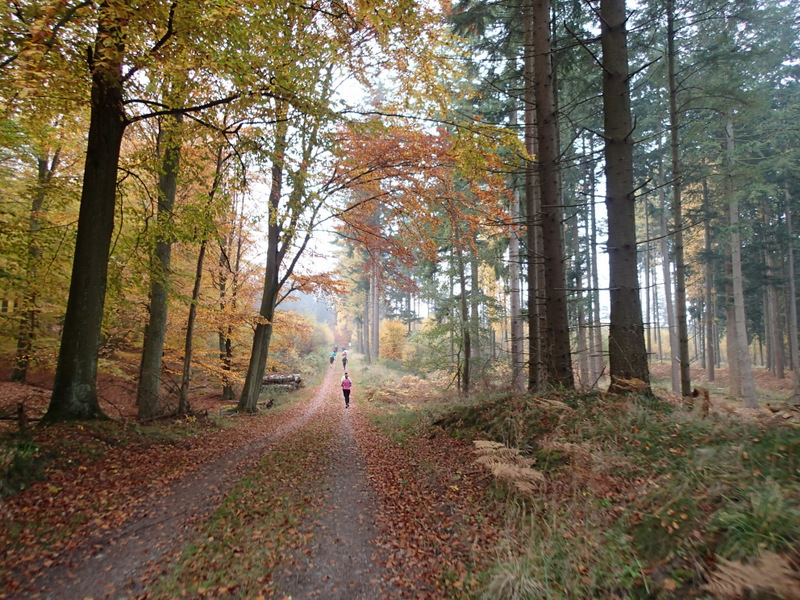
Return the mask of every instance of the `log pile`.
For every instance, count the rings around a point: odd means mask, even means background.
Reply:
[[[262,380],[262,387],[269,387],[269,389],[291,391],[295,390],[302,386],[302,380],[300,374],[271,374],[269,375],[265,375]]]

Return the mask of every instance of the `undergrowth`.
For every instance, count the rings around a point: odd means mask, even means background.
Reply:
[[[209,428],[218,428],[221,424],[213,417],[188,417],[147,425],[109,420],[56,425],[46,428],[36,428],[23,433],[6,433],[0,436],[0,497],[11,496],[44,479],[54,470],[76,468],[102,459],[109,447],[146,447],[169,446],[183,443],[187,439],[207,432]]]
[[[800,438],[797,429],[724,418],[698,419],[658,399],[645,400],[570,393],[540,399],[507,394],[454,405],[434,423],[456,437],[491,440],[522,450],[545,479],[528,495],[504,484],[509,507],[508,547],[500,550],[484,597],[503,599],[543,598],[556,599],[601,597],[678,598],[700,594],[720,558],[748,562],[769,551],[795,559],[800,542],[800,489],[798,485]]]
[[[373,418],[400,438],[424,427],[446,430],[449,435],[468,440],[490,440],[516,450],[543,478],[534,485],[515,486],[498,478],[496,492],[507,508],[507,531],[481,597],[502,600],[542,599],[707,597],[717,569],[734,564],[746,565],[764,555],[780,554],[797,565],[800,542],[800,433],[795,426],[769,425],[717,415],[704,420],[657,398],[642,399],[572,392],[537,398],[508,394],[476,396],[471,400],[383,410]]]

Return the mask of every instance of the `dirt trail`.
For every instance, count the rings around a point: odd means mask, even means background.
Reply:
[[[329,372],[322,387],[325,406],[317,415],[333,423],[338,435],[335,441],[330,472],[324,486],[326,495],[321,512],[308,528],[313,535],[310,546],[296,556],[290,565],[285,565],[276,574],[276,583],[281,594],[294,599],[313,598],[329,600],[372,600],[381,597],[380,585],[385,580],[385,572],[375,562],[377,530],[375,523],[377,505],[373,490],[367,485],[366,462],[355,436],[354,420],[359,418],[358,394],[355,390],[349,409],[345,408],[339,385],[340,371],[334,367]]]
[[[72,552],[61,564],[53,565],[25,592],[9,597],[16,599],[110,598],[115,600],[146,597],[145,586],[167,557],[179,551],[192,534],[219,505],[224,496],[258,459],[270,452],[270,447],[314,420],[323,419],[337,431],[328,479],[319,487],[326,495],[322,511],[306,527],[313,535],[308,546],[289,563],[279,568],[275,578],[280,597],[360,600],[380,597],[379,588],[385,576],[374,561],[377,532],[375,525],[376,501],[367,483],[365,459],[356,442],[354,420],[359,418],[357,392],[349,409],[345,409],[339,386],[340,369],[333,368],[328,371],[320,388],[308,404],[297,407],[278,429],[202,467],[166,489],[155,504],[142,502],[138,510],[118,529],[97,535]]]

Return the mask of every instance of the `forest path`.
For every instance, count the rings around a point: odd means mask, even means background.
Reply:
[[[149,502],[146,497],[151,490],[137,490],[143,496],[136,510],[119,528],[99,531],[58,562],[44,569],[42,575],[18,592],[5,597],[12,599],[117,599],[141,597],[145,585],[163,557],[181,548],[190,535],[219,505],[224,496],[259,459],[269,452],[270,448],[305,425],[318,413],[326,398],[324,384],[309,402],[294,407],[278,417],[274,428],[261,437],[233,449],[158,492],[156,500]]]
[[[216,459],[201,461],[193,472],[171,483],[161,482],[155,468],[150,485],[130,489],[124,504],[134,507],[121,525],[103,525],[101,513],[96,515],[99,525],[84,539],[71,539],[63,551],[30,551],[35,560],[14,576],[15,587],[0,591],[0,598],[121,600],[182,597],[352,600],[413,598],[420,600],[464,597],[479,584],[478,573],[484,568],[497,541],[484,470],[474,463],[471,445],[435,428],[399,428],[391,421],[392,407],[365,402],[357,368],[352,371],[354,386],[350,408],[345,408],[340,385],[341,367],[334,364],[310,399],[289,404],[282,410],[232,428],[227,435],[237,441],[227,446],[214,445]],[[81,481],[93,471],[70,472]],[[387,417],[390,435],[377,422]]]
[[[331,465],[323,488],[325,495],[320,512],[305,527],[312,535],[309,546],[296,553],[291,562],[278,569],[274,577],[280,597],[334,600],[371,600],[381,597],[380,585],[386,578],[385,572],[376,562],[378,530],[375,524],[377,503],[374,492],[367,483],[366,463],[362,448],[357,441],[355,421],[359,417],[357,394],[354,390],[350,408],[345,408],[340,382],[341,370],[335,364],[326,376],[321,389],[324,405],[317,415],[331,424],[337,433],[332,445]]]

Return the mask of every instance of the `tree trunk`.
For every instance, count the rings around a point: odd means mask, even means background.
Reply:
[[[766,319],[768,339],[769,340],[768,351],[771,369],[776,378],[785,379],[784,364],[785,358],[783,344],[783,333],[780,326],[780,313],[778,305],[778,293],[775,285],[775,281],[778,275],[774,257],[771,249],[767,248],[765,252],[765,259],[767,279],[766,292],[766,298],[768,318]],[[766,229],[770,227],[766,203],[762,203]]]
[[[377,261],[373,261],[371,275],[371,283],[370,288],[372,296],[370,304],[372,309],[372,317],[371,328],[372,341],[371,345],[372,353],[376,361],[380,358],[380,314],[378,266]]]
[[[178,408],[176,412],[180,415],[187,414],[190,410],[188,396],[191,377],[191,370],[193,346],[193,338],[202,280],[203,266],[207,245],[207,240],[204,239],[201,243],[196,266],[195,278],[187,323],[187,327],[185,339],[183,368]]]
[[[38,237],[41,229],[41,216],[48,189],[60,161],[60,151],[56,150],[50,160],[46,157],[38,157],[37,162],[37,181],[29,217],[28,247],[25,284],[26,288],[21,309],[21,315],[17,337],[17,346],[14,368],[11,375],[11,381],[22,382],[26,380],[28,368],[33,355],[33,345],[36,337],[38,309],[37,305],[39,280],[38,271],[38,264],[41,254]]]
[[[363,347],[364,359],[367,365],[372,363],[371,345],[370,342],[371,337],[370,334],[371,294],[371,277],[367,277],[367,287],[365,291],[364,307],[362,319],[363,339],[364,346]]]
[[[92,84],[90,106],[90,121],[72,274],[52,395],[48,409],[41,422],[45,424],[67,420],[105,418],[98,403],[96,383],[98,356],[105,297],[110,244],[114,226],[117,172],[122,139],[126,124],[122,93],[122,63],[124,51],[122,26],[110,17],[108,4],[104,2],[101,6],[91,66]]]
[[[668,62],[670,136],[672,170],[673,214],[673,245],[675,260],[675,279],[676,285],[675,308],[678,364],[681,396],[688,397],[691,393],[691,387],[686,308],[686,293],[681,189],[682,185],[682,175],[679,150],[679,117],[677,100],[678,86],[676,76],[676,62],[673,0],[667,0],[668,50],[667,54]]]
[[[540,208],[540,192],[537,179],[536,166],[533,159],[538,153],[534,76],[534,43],[533,0],[528,0],[524,5],[525,37],[524,51],[525,111],[525,147],[531,159],[526,161],[525,176],[526,216],[526,226],[528,293],[529,353],[528,391],[538,390],[544,384],[542,337],[546,329],[543,322],[544,313],[539,302],[540,288],[543,282],[542,265],[540,260],[542,243],[538,223]]]
[[[509,264],[510,319],[512,379],[511,384],[513,390],[520,390],[523,384],[522,377],[524,366],[524,360],[522,347],[523,341],[523,326],[521,315],[520,267],[522,259],[518,229],[518,224],[520,220],[520,194],[518,186],[514,185],[513,197],[511,207],[511,220],[513,224],[510,231]],[[513,108],[511,119],[512,128],[517,125],[517,111]]]
[[[468,308],[466,278],[463,251],[457,243],[457,258],[460,292],[460,309],[462,340],[462,357],[460,373],[461,373],[461,383],[460,390],[463,395],[468,396],[470,392],[471,341],[470,330],[470,321]]]
[[[600,313],[599,290],[599,274],[597,249],[598,245],[596,205],[595,167],[593,141],[590,137],[590,161],[589,184],[590,217],[591,221],[590,242],[592,282],[592,301],[593,313],[592,317],[593,325],[592,329],[594,340],[592,347],[592,385],[596,384],[605,369],[605,364],[603,350],[604,348]]]
[[[250,359],[244,385],[239,400],[237,411],[253,413],[257,411],[257,403],[260,395],[263,377],[266,367],[273,326],[274,314],[280,289],[279,279],[281,232],[278,213],[283,184],[283,174],[287,144],[288,122],[285,118],[287,109],[279,107],[278,111],[285,117],[277,125],[275,145],[271,173],[271,185],[268,206],[268,236],[267,259],[264,277],[264,287],[259,314],[261,318],[254,333]]]
[[[675,324],[675,316],[672,291],[668,232],[664,186],[663,165],[659,160],[658,191],[661,220],[661,238],[660,242],[662,258],[662,267],[664,283],[665,307],[666,308],[670,348],[669,359],[672,392],[676,393],[680,392],[680,379],[677,331]]]
[[[726,260],[725,267],[725,271],[728,282],[726,285],[726,295],[727,299],[726,316],[727,331],[726,332],[726,350],[728,366],[729,380],[729,393],[732,397],[737,398],[741,397],[741,391],[740,362],[738,358],[738,343],[737,326],[734,307],[734,298],[732,282],[732,269],[730,260]],[[728,256],[730,256],[730,245],[728,245]]]
[[[538,150],[537,158],[539,187],[541,198],[541,222],[544,274],[546,325],[543,354],[549,384],[569,389],[574,387],[573,371],[571,357],[565,268],[562,200],[559,188],[560,150],[558,146],[557,119],[553,83],[550,40],[550,0],[533,0],[532,7],[533,30],[534,78]]]
[[[158,189],[159,194],[156,218],[156,237],[154,250],[150,262],[150,282],[148,320],[145,329],[142,355],[140,360],[139,379],[137,391],[137,417],[144,420],[154,418],[162,412],[160,395],[162,368],[162,359],[167,327],[171,251],[173,238],[171,221],[174,203],[177,193],[177,183],[181,151],[180,130],[181,114],[164,120],[166,127],[160,131],[158,143],[162,148],[161,171],[159,176]]]
[[[703,178],[702,186],[704,217],[704,241],[706,258],[704,266],[705,284],[705,305],[706,341],[706,368],[707,378],[709,382],[715,381],[716,350],[715,342],[714,323],[716,316],[714,308],[713,290],[714,284],[711,260],[711,247],[710,208],[707,179]]]
[[[651,250],[651,232],[649,214],[649,203],[647,195],[644,196],[645,237],[646,241],[645,246],[645,266],[644,270],[645,280],[645,317],[644,321],[646,340],[645,346],[650,357],[654,354],[652,341],[653,325],[651,305],[651,265],[652,261]],[[658,308],[656,305],[656,312]]]
[[[477,256],[470,256],[470,292],[469,299],[470,313],[469,324],[471,343],[471,357],[481,357],[479,309],[480,292],[478,262]]]
[[[757,406],[757,400],[748,347],[744,301],[743,282],[741,258],[741,243],[739,227],[738,201],[733,183],[732,165],[729,165],[728,183],[727,190],[729,198],[729,220],[731,228],[731,268],[734,316],[736,332],[735,347],[737,355],[738,369],[741,385],[740,395],[746,407],[753,408]],[[729,115],[726,127],[727,149],[731,161],[734,148],[733,123]],[[729,364],[734,359],[729,356]]]
[[[649,374],[644,339],[638,278],[635,221],[635,202],[633,184],[633,129],[630,106],[627,37],[625,24],[627,19],[624,0],[600,0],[601,39],[603,62],[603,103],[607,191],[606,200],[608,219],[608,241],[611,321],[609,331],[609,355],[611,382],[609,391],[629,391],[632,379],[638,392],[650,394]]]
[[[231,232],[220,244],[226,249],[221,253],[219,258],[220,278],[218,283],[219,289],[219,308],[221,313],[225,314],[228,308],[235,309],[237,303],[238,283],[242,254],[242,224],[244,219],[235,203],[233,211],[235,222]],[[232,345],[233,323],[229,318],[227,325],[221,325],[218,334],[218,344],[222,375],[222,390],[220,400],[224,402],[232,402],[236,396],[230,374],[232,370]],[[215,177],[211,195],[215,194],[221,180],[223,160],[221,147],[217,153]],[[236,248],[233,265],[229,262],[233,244]]]
[[[573,269],[575,274],[575,295],[577,302],[577,346],[576,350],[578,366],[579,382],[579,388],[587,387],[589,376],[585,306],[583,294],[583,266],[581,258],[581,251],[579,233],[579,214],[576,212],[572,226],[572,241],[575,260]]]
[[[798,323],[794,260],[793,256],[795,243],[793,235],[793,229],[788,186],[785,190],[786,202],[786,220],[789,243],[788,252],[789,313],[790,321],[789,330],[789,338],[791,365],[793,376],[793,393],[789,402],[795,405],[800,405],[800,360],[798,360]]]

